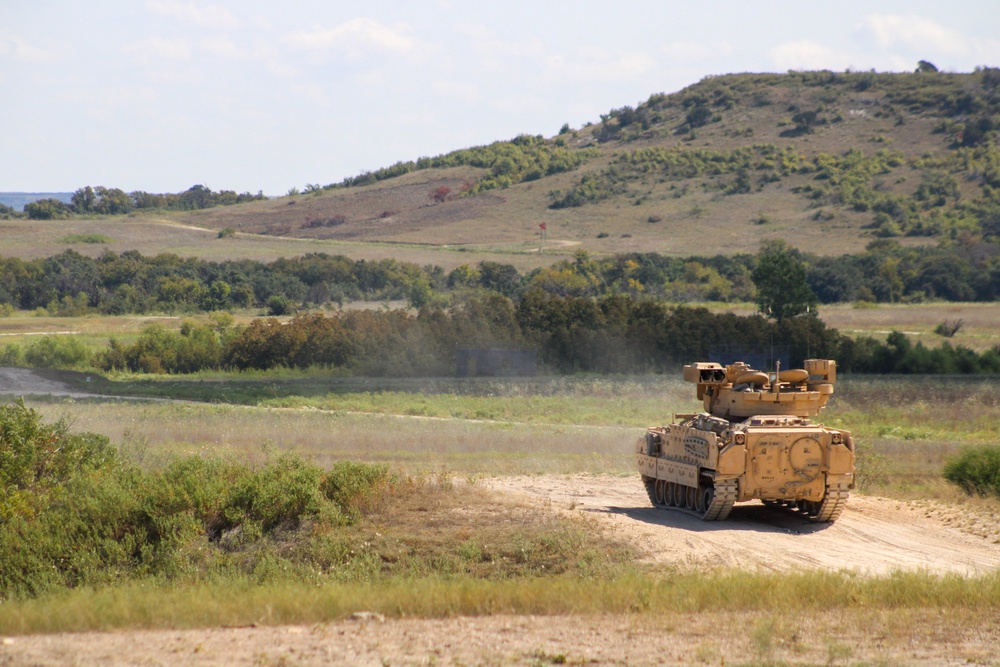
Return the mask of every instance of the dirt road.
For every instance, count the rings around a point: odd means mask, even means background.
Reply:
[[[54,395],[76,397],[83,397],[91,395],[73,389],[64,383],[44,378],[29,369],[10,367],[0,367],[0,394],[20,396],[31,395]]]
[[[912,503],[854,494],[841,518],[835,524],[812,524],[796,515],[765,507],[757,502],[736,505],[726,522],[705,522],[689,514],[652,508],[638,477],[580,475],[495,478],[486,482],[494,489],[525,496],[556,511],[576,513],[592,518],[596,527],[640,548],[649,562],[683,565],[783,571],[803,568],[842,569],[878,575],[896,569],[973,574],[1000,568],[1000,524],[996,517],[965,513],[962,509],[928,501]]]

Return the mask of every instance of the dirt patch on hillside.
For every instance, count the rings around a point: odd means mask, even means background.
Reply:
[[[225,211],[211,209],[192,213],[182,219],[188,224],[211,229],[231,227],[239,232],[305,239],[387,241],[402,234],[422,232],[480,217],[485,210],[503,203],[504,197],[490,193],[467,197],[458,195],[483,172],[478,168],[451,168],[409,174],[375,186],[338,189],[231,208]],[[442,191],[441,201],[435,200],[433,193]],[[482,229],[472,240],[483,240]]]

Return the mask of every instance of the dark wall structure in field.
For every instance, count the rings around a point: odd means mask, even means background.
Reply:
[[[456,351],[456,375],[460,377],[533,376],[537,370],[537,350],[502,349],[460,348]]]

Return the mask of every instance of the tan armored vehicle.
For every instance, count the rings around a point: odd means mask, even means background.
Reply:
[[[675,415],[676,424],[649,428],[636,445],[637,463],[651,501],[656,506],[683,509],[706,520],[724,520],[735,503],[759,498],[766,504],[796,510],[815,522],[831,522],[838,518],[853,487],[855,466],[854,443],[848,431],[826,427],[810,420],[827,404],[836,381],[836,363],[831,360],[806,359],[805,368],[768,373],[755,370],[741,362],[725,366],[703,362],[684,366],[684,380],[697,384],[697,397],[704,401],[704,413]]]

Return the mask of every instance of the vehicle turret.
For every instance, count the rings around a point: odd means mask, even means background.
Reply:
[[[705,411],[717,417],[732,420],[741,420],[754,415],[775,415],[779,414],[809,417],[818,415],[831,397],[836,379],[836,363],[832,360],[809,359],[804,362],[804,368],[769,372],[757,371],[741,361],[725,366],[716,363],[702,362],[686,365],[683,370],[685,381],[697,384],[696,397],[703,402]]]

